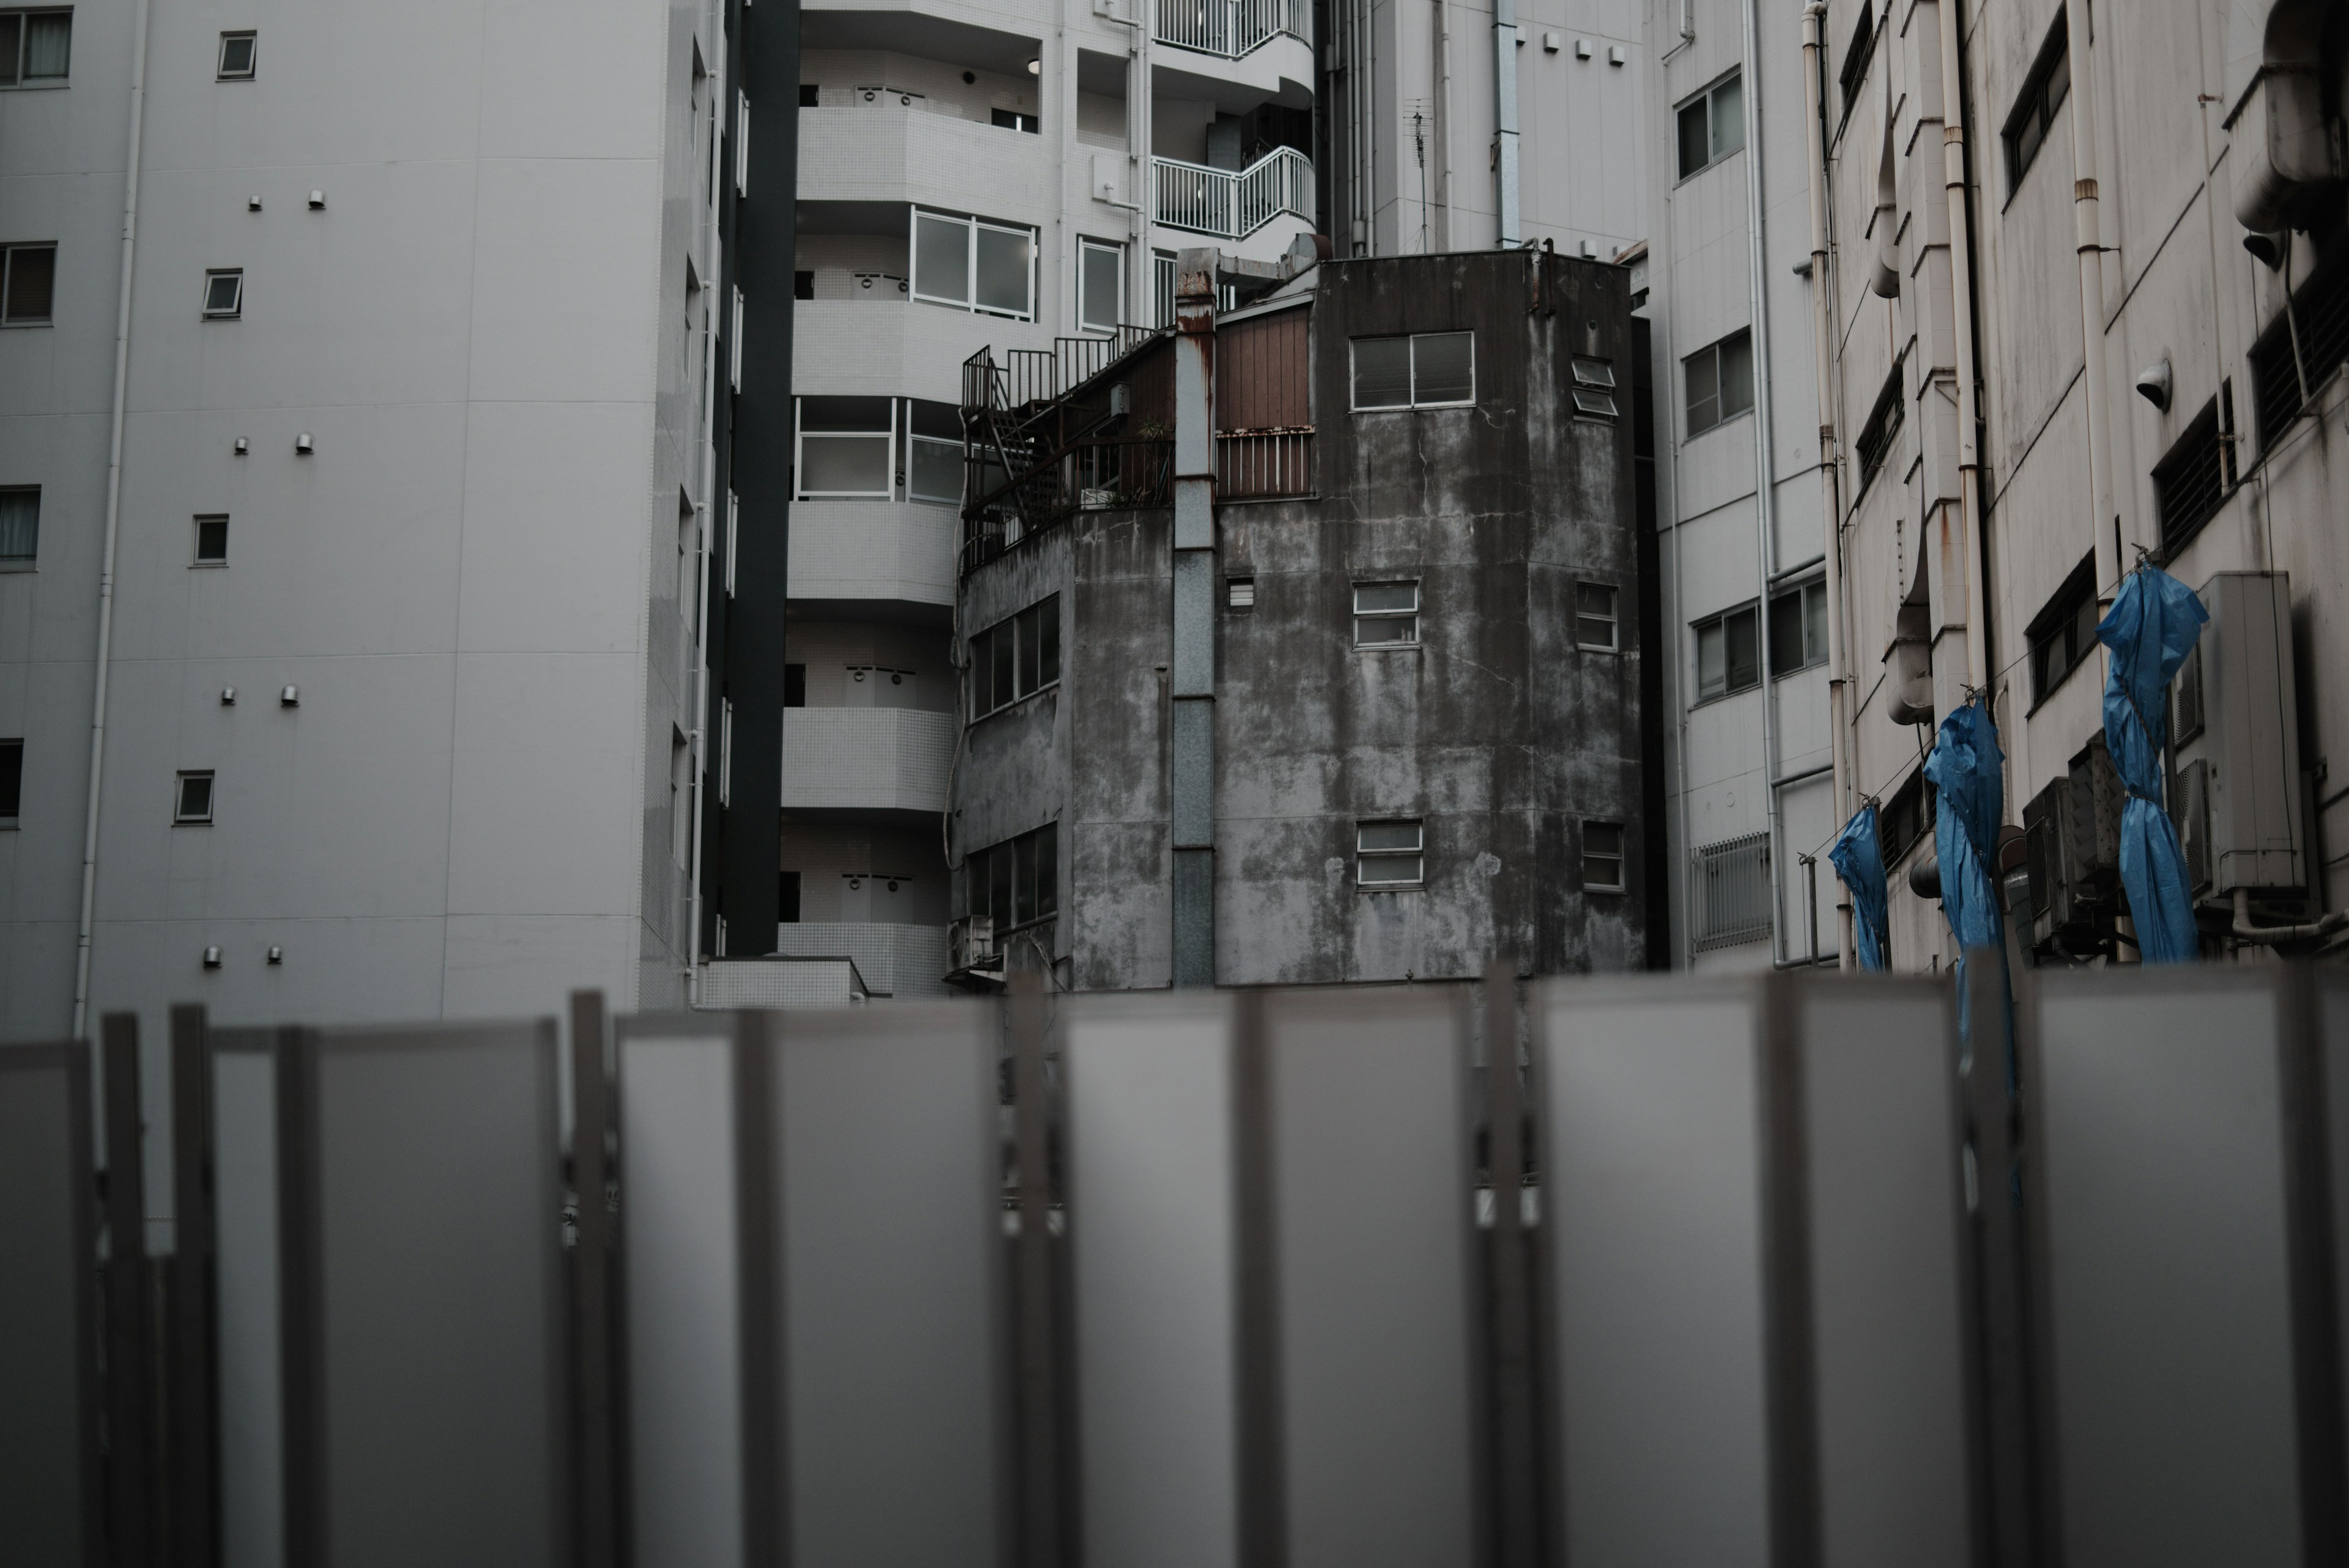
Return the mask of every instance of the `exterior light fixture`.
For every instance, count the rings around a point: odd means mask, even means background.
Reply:
[[[273,966],[282,964],[284,954],[283,946],[272,945],[266,950],[266,961]]]
[[[1041,66],[1040,57],[1031,57],[1027,64],[1028,73],[1032,77],[1040,77]]]
[[[205,969],[218,969],[222,967],[222,949],[217,945],[209,945],[203,949],[202,961]]]
[[[292,684],[286,684],[280,692],[281,706],[290,708],[298,706],[300,699],[298,686]]]
[[[220,696],[221,706],[234,706],[236,700],[236,690],[233,685],[222,687]]]
[[[241,457],[247,455],[249,452],[249,441],[247,438],[242,437],[236,437],[233,442],[233,451],[235,455]]]
[[[295,452],[298,456],[309,456],[314,454],[314,440],[311,432],[305,431],[298,433],[295,443]]]
[[[326,204],[325,193],[320,190],[314,190],[309,192],[308,205],[311,210],[324,210]]]

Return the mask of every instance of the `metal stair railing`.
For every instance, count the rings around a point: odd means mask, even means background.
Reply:
[[[1310,45],[1310,13],[1309,0],[1155,0],[1154,36],[1156,42],[1237,60],[1278,36],[1287,35]]]
[[[1277,147],[1245,170],[1231,171],[1167,158],[1154,158],[1154,218],[1159,224],[1232,240],[1244,238],[1284,213],[1309,218],[1315,204],[1315,173],[1309,158],[1294,148]]]

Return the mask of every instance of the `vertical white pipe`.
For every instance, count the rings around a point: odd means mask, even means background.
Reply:
[[[1516,55],[1517,35],[1516,0],[1495,0],[1495,158],[1497,244],[1503,248],[1515,246],[1520,240],[1517,75]]]
[[[1833,786],[1838,828],[1854,812],[1845,709],[1850,696],[1847,642],[1844,635],[1839,481],[1837,428],[1833,411],[1832,290],[1828,257],[1828,222],[1821,84],[1824,56],[1825,0],[1810,0],[1805,10],[1804,53],[1806,159],[1808,167],[1816,398],[1817,413],[1826,593],[1828,602],[1828,657]],[[1848,971],[1857,964],[1853,907],[1847,890],[1836,899],[1839,966]]]
[[[150,0],[138,0],[135,14],[115,354],[90,747],[78,936],[72,1034],[80,1039],[86,1028],[91,968],[95,888],[119,530],[123,444],[143,120],[144,81],[149,37]]]
[[[2083,324],[2089,467],[2093,505],[2095,572],[2100,594],[2116,591],[2126,564],[2111,467],[2111,441],[2107,390],[2096,154],[2094,75],[2090,58],[2091,22],[2087,0],[2065,0],[2071,140],[2075,177],[2075,243]]]
[[[1976,352],[1972,323],[1971,240],[1966,180],[1958,0],[1937,0],[1940,10],[1945,189],[1950,229],[1961,479],[1961,500],[1967,610],[1968,683],[1987,695],[1991,669],[1978,443],[1978,394]]]
[[[721,131],[728,108],[736,102],[729,77],[730,56],[721,20],[713,29],[712,53],[717,57],[710,68],[711,163],[704,245],[703,330],[704,340],[703,414],[700,496],[697,505],[698,586],[696,603],[694,723],[690,739],[694,792],[689,857],[688,1006],[700,1005],[703,850],[708,786],[709,660],[710,562],[716,504],[715,405],[718,400],[718,352],[717,309],[722,272],[719,217],[727,151]]]
[[[1774,671],[1769,667],[1769,599],[1775,571],[1773,419],[1763,210],[1758,32],[1755,0],[1744,0],[1742,67],[1749,285],[1754,404],[1754,476],[1757,546],[1757,640],[1761,665],[1762,758],[1770,876],[1774,961],[1785,958],[1780,900],[1782,869],[1777,774],[1778,763]]]

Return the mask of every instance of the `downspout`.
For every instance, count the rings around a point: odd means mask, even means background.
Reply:
[[[1448,24],[1448,0],[1434,0],[1436,16],[1438,87],[1437,111],[1443,220],[1440,248],[1448,251],[1455,247],[1452,219],[1454,212],[1454,185],[1452,82],[1452,43]]]
[[[1172,850],[1171,983],[1177,988],[1215,984],[1215,695],[1214,599],[1216,576],[1215,358],[1220,251],[1202,248],[1181,251],[1177,262],[1173,534],[1170,563],[1171,621],[1169,766],[1169,822]]]
[[[2099,597],[2117,591],[2125,556],[2111,469],[2111,442],[2105,353],[2105,327],[2095,146],[2095,103],[2090,58],[2091,24],[2087,0],[2065,0],[2076,250],[2083,324],[2088,451],[2094,518],[2093,541]]]
[[[94,688],[85,839],[78,931],[72,1037],[83,1038],[87,1021],[93,940],[95,888],[119,514],[128,360],[132,308],[138,197],[141,159],[144,82],[149,35],[150,0],[139,0],[135,15],[118,313]]]
[[[1940,13],[1945,187],[1950,225],[1961,515],[1967,611],[1968,684],[1974,690],[1990,697],[1990,621],[1986,593],[1980,471],[1976,348],[1973,334],[1971,225],[1967,182],[1959,0],[1937,0]],[[2091,253],[2085,257],[2091,266],[2100,265]]]
[[[1495,0],[1495,157],[1497,244],[1500,248],[1512,248],[1519,242],[1518,115],[1516,55],[1517,36],[1516,0]]]
[[[1744,0],[1742,61],[1751,328],[1754,351],[1757,591],[1756,635],[1763,678],[1761,687],[1763,775],[1772,905],[1773,961],[1785,958],[1779,899],[1782,887],[1777,772],[1778,762],[1774,673],[1769,668],[1767,622],[1771,588],[1775,574],[1773,420],[1763,214],[1756,0]]]
[[[1808,163],[1816,398],[1817,412],[1826,592],[1828,601],[1828,660],[1833,786],[1837,825],[1848,821],[1854,811],[1845,711],[1851,691],[1843,626],[1843,591],[1840,557],[1840,507],[1837,428],[1833,411],[1832,292],[1828,265],[1828,223],[1821,87],[1824,54],[1825,0],[1810,0],[1805,10],[1804,55],[1806,155]],[[1836,898],[1839,966],[1847,971],[1857,967],[1853,907],[1847,890]]]
[[[718,400],[718,315],[720,275],[719,219],[727,140],[719,134],[735,99],[725,71],[730,60],[723,51],[724,33],[719,30],[719,59],[710,74],[712,119],[710,190],[705,244],[703,428],[700,499],[697,504],[698,588],[696,602],[695,725],[690,737],[694,794],[690,854],[689,933],[687,997],[688,1009],[700,1005],[705,807],[709,789],[708,732],[709,718],[709,643],[710,569],[716,480],[715,406]]]

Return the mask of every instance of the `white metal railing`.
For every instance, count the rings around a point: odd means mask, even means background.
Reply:
[[[1769,835],[1758,833],[1697,848],[1693,869],[1699,924],[1693,947],[1699,952],[1763,939],[1770,934],[1772,923]]]
[[[1244,171],[1231,171],[1170,159],[1154,158],[1154,221],[1162,225],[1235,240],[1243,238],[1282,213],[1310,217],[1315,206],[1315,173],[1309,158],[1292,148],[1278,147]]]
[[[1230,58],[1240,57],[1283,33],[1310,44],[1310,12],[1309,0],[1156,0],[1154,36],[1158,42]]]

